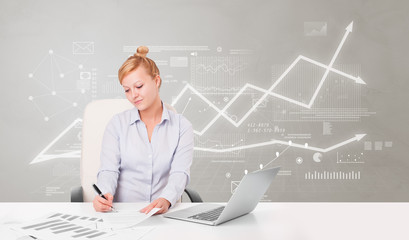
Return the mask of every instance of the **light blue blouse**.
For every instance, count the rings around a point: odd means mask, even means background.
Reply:
[[[115,115],[108,124],[103,137],[101,154],[100,158],[101,164],[97,177],[97,183],[103,193],[113,193],[115,202],[150,202],[161,197],[167,199],[173,206],[181,196],[190,179],[190,168],[193,157],[193,129],[191,123],[181,115],[169,110],[163,106],[163,111],[161,121],[154,129],[151,138],[151,143],[149,140],[146,125],[141,121],[138,109],[134,108]]]

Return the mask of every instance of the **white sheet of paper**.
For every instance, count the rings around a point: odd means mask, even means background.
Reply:
[[[147,214],[134,210],[130,211],[124,210],[116,212],[102,213],[104,214],[99,216],[103,218],[103,222],[98,222],[98,229],[109,229],[113,230],[113,231],[132,227],[145,220],[150,217],[158,211],[161,209],[159,208],[154,208]]]
[[[14,222],[7,225],[3,223],[4,227],[9,231],[8,234],[15,235],[10,239],[15,239],[24,236],[24,238],[29,235],[35,236],[40,239],[48,239],[63,240],[74,239],[78,240],[85,239],[91,239],[95,240],[102,239],[106,237],[116,237],[112,239],[125,239],[129,236],[134,236],[134,239],[138,239],[153,229],[152,227],[136,227],[137,224],[145,220],[157,212],[160,208],[154,208],[147,214],[136,211],[123,211],[107,213],[97,213],[93,216],[81,216],[62,213],[51,213],[34,220],[22,222]],[[76,231],[84,230],[81,232],[76,232]]]
[[[96,224],[103,219],[92,216],[81,216],[62,213],[50,213],[40,218],[33,220],[17,224],[13,224],[10,229],[14,230],[25,236],[30,235],[40,239],[67,240],[75,239],[79,240],[89,239],[96,240],[102,239],[106,237],[111,236],[116,233],[109,231],[104,231],[96,229]]]

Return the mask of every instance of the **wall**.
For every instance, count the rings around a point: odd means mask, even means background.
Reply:
[[[79,162],[81,138],[81,124],[74,121],[81,117],[86,104],[97,99],[125,97],[117,79],[117,70],[124,60],[140,45],[148,45],[151,51],[148,56],[158,63],[163,81],[160,96],[191,121],[196,132],[194,159],[190,186],[198,190],[206,201],[227,201],[245,173],[266,167],[281,166],[281,170],[262,201],[409,201],[408,174],[408,63],[407,59],[409,36],[408,2],[402,1],[326,1],[112,1],[19,1],[0,2],[0,19],[1,133],[0,187],[3,201],[68,201],[70,188],[79,185]]]

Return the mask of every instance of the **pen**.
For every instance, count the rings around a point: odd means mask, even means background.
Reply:
[[[98,195],[106,200],[108,199],[102,194],[102,193],[98,187],[97,188],[96,184],[94,184],[92,185],[94,189]],[[113,211],[116,211],[112,205],[111,208]]]

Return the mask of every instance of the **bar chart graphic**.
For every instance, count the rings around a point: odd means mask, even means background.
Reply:
[[[24,233],[34,238],[49,239],[101,239],[107,236],[112,235],[112,232],[106,231],[102,231],[95,228],[96,224],[103,221],[102,219],[94,216],[83,216],[60,213],[53,213],[42,218],[31,221],[27,223],[23,223],[21,226],[17,226],[16,230],[20,232]]]
[[[325,171],[319,172],[315,171],[313,172],[309,172],[305,173],[305,180],[359,180],[361,179],[361,175],[360,171],[351,171],[347,172],[339,171]]]

